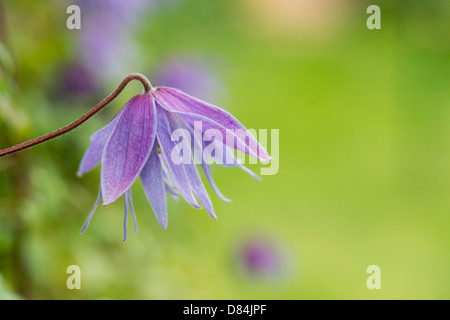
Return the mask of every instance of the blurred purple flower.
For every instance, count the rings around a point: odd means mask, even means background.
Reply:
[[[93,134],[90,140],[90,145],[83,158],[78,172],[80,176],[95,167],[98,163],[102,162],[100,190],[97,200],[81,232],[86,229],[101,198],[104,206],[115,202],[120,196],[125,195],[124,239],[126,241],[128,206],[130,206],[134,222],[136,222],[132,204],[130,188],[139,176],[147,197],[160,224],[165,228],[167,227],[167,215],[166,192],[173,193],[177,192],[193,207],[200,208],[195,195],[211,217],[216,218],[211,201],[203,184],[191,153],[187,162],[174,163],[172,152],[177,145],[171,136],[174,130],[183,129],[189,134],[194,132],[196,122],[202,122],[202,134],[209,129],[214,129],[221,133],[225,141],[213,140],[220,147],[225,145],[265,161],[270,161],[270,157],[253,136],[247,136],[245,127],[235,118],[225,110],[202,101],[173,88],[165,87],[156,87],[149,92],[134,96],[105,127]],[[202,160],[202,167],[209,182],[221,198],[226,200],[215,186],[208,165]],[[204,139],[193,134],[194,145],[202,144]],[[232,164],[242,167],[231,152]],[[227,133],[233,134],[233,141],[226,140]],[[223,164],[228,162],[221,158]],[[222,157],[228,155],[223,152]]]
[[[78,4],[83,12],[83,18],[91,19],[98,18],[110,20],[109,24],[114,25],[122,25],[120,26],[133,25],[136,23],[136,16],[143,10],[155,4],[156,0],[99,0],[78,0]]]
[[[70,97],[95,93],[97,90],[97,86],[93,82],[89,74],[85,68],[81,65],[76,63],[72,63],[64,66],[61,70],[61,73],[58,78],[58,86],[62,92],[61,96]]]
[[[80,58],[83,65],[99,83],[112,77],[122,77],[137,59],[137,52],[135,43],[129,38],[124,35],[122,31],[116,30],[107,23],[103,23],[98,19],[84,22],[82,35],[80,37]]]
[[[133,63],[138,60],[138,51],[130,33],[138,26],[140,15],[146,11],[155,1],[135,0],[104,0],[100,1],[96,0],[79,0],[78,3],[83,13],[82,20],[82,28],[79,34],[79,39],[80,58],[83,65],[99,83],[114,76],[121,76],[128,72],[126,70],[133,68]]]
[[[191,95],[210,101],[216,98],[217,94],[223,89],[222,85],[208,60],[208,59],[198,57],[178,56],[174,56],[162,63],[156,71],[155,76],[157,82],[164,86],[177,88]]]
[[[281,251],[278,245],[272,241],[261,237],[253,237],[243,242],[239,248],[237,254],[238,265],[244,273],[252,277],[259,278],[274,278],[280,276],[284,268],[284,259]]]

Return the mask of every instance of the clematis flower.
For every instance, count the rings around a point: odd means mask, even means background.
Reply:
[[[260,275],[272,274],[276,273],[279,267],[278,264],[278,260],[276,251],[268,244],[262,241],[250,241],[244,245],[240,253],[242,261],[248,271],[253,274]]]
[[[222,84],[213,67],[213,58],[208,56],[174,55],[161,63],[156,71],[154,76],[161,85],[181,89],[182,91],[194,96],[210,101],[214,101],[217,97],[224,89]]]
[[[238,271],[250,279],[258,281],[265,280],[280,280],[289,274],[289,263],[285,249],[281,242],[277,241],[266,236],[259,235],[257,236],[253,235],[243,240],[236,249],[235,256],[235,260]]]
[[[183,129],[193,137],[190,147],[211,145],[222,152],[217,152],[212,156],[227,166],[238,166],[257,178],[255,174],[243,166],[235,157],[230,148],[238,150],[263,161],[271,161],[270,157],[264,149],[253,136],[247,134],[245,127],[227,111],[198,99],[176,89],[167,87],[156,87],[148,92],[134,96],[105,127],[93,134],[90,139],[90,145],[83,157],[78,172],[79,177],[101,163],[101,173],[99,194],[94,206],[81,232],[86,229],[96,208],[103,198],[103,205],[114,203],[121,195],[125,198],[124,231],[124,242],[127,237],[127,223],[129,210],[131,212],[136,233],[137,228],[130,188],[139,176],[146,195],[159,223],[165,228],[167,227],[167,213],[166,194],[179,195],[195,208],[203,206],[212,218],[217,219],[212,204],[193,159],[193,152],[188,155],[190,161],[176,162],[172,160],[172,152],[177,146],[171,135],[174,130]],[[230,201],[222,195],[214,183],[208,161],[201,161],[201,166],[213,190],[225,201]],[[205,142],[198,134],[194,134],[196,130],[206,137],[209,129],[213,129],[224,137],[231,135],[233,139],[210,139]],[[196,123],[202,123],[201,129],[197,128]]]
[[[95,81],[99,85],[103,84],[113,78],[126,74],[126,70],[136,67],[135,62],[139,60],[139,51],[136,43],[131,35],[139,26],[142,20],[143,14],[147,12],[152,6],[155,1],[141,0],[105,0],[101,1],[95,0],[79,0],[75,2],[80,6],[82,13],[82,30],[77,35],[78,47],[79,49],[78,56],[83,67],[89,71],[91,79]]]
[[[85,96],[89,94],[95,94],[98,90],[96,83],[92,80],[89,72],[79,63],[69,63],[71,64],[66,64],[61,67],[58,78],[58,82],[55,84],[57,90],[58,98],[71,99],[76,97]]]

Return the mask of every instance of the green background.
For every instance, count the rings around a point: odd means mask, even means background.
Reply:
[[[450,90],[450,2],[444,1],[339,1],[333,6],[326,1],[304,1],[294,10],[274,10],[293,1],[219,1],[181,0],[147,10],[136,29],[124,31],[136,45],[142,59],[134,62],[136,69],[124,71],[144,73],[152,82],[152,72],[168,54],[213,55],[219,62],[215,72],[226,89],[217,102],[236,116],[248,128],[280,129],[280,172],[257,181],[236,168],[212,167],[216,184],[234,202],[224,203],[208,188],[219,220],[213,221],[204,210],[194,209],[182,200],[176,203],[169,197],[169,225],[166,231],[158,224],[139,183],[133,187],[134,203],[140,230],[122,243],[123,200],[97,210],[86,233],[78,234],[97,196],[100,168],[78,179],[75,174],[91,134],[100,128],[142,87],[137,83],[130,84],[116,102],[80,128],[60,138],[0,160],[0,299],[18,298],[33,299],[448,299],[450,294]],[[76,39],[83,30],[67,30],[66,25],[68,1],[0,0],[0,149],[62,127],[82,115],[116,87],[122,78],[107,79],[100,95],[77,99],[53,98],[58,81],[58,67],[76,56]],[[282,274],[273,279],[250,278],[236,268],[236,252],[244,240],[255,235],[276,244],[282,254]],[[373,3],[381,6],[381,30],[368,30],[366,8]],[[67,268],[72,263],[81,267],[81,290],[66,289]],[[381,290],[369,290],[366,285],[368,265],[381,267]],[[259,166],[249,167],[259,173]]]

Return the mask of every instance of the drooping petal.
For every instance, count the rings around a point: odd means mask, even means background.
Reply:
[[[111,121],[104,127],[93,134],[90,138],[90,144],[83,157],[78,170],[77,175],[80,176],[94,168],[101,160],[102,155],[104,147],[108,139],[112,133],[123,110],[122,108]]]
[[[208,181],[208,182],[215,193],[225,202],[231,202],[231,200],[225,197],[218,188],[215,183],[213,179],[211,169],[208,163],[203,159],[203,155],[197,155],[201,158],[197,160],[199,160],[204,173]],[[196,149],[202,150],[203,144],[200,137],[194,134],[194,130],[193,129],[189,124],[183,122],[183,126],[188,129],[188,130],[193,138],[193,149],[198,148]]]
[[[80,232],[81,233],[83,233],[87,228],[93,215],[93,214],[98,206],[99,203],[102,197],[101,187],[100,186],[98,196],[94,205],[85,222],[85,223],[82,228]]]
[[[202,182],[199,174],[195,164],[191,163],[186,165],[186,172],[188,176],[189,181],[193,190],[195,194],[198,198],[200,202],[205,208],[208,213],[212,218],[217,219],[217,217],[214,212],[213,206],[205,187]]]
[[[127,239],[127,231],[128,213],[128,199],[125,195],[124,200],[124,215],[123,224],[124,240],[123,239],[124,243]]]
[[[131,189],[131,188],[125,192],[125,196],[127,199],[132,216],[134,227],[134,233],[137,233],[138,229],[137,225],[137,221],[133,204],[132,200]]]
[[[203,130],[214,129],[219,130],[222,134],[225,143],[231,147],[247,154],[265,161],[270,161],[271,158],[266,151],[251,134],[247,135],[247,129],[233,116],[229,112],[200,100],[176,89],[167,87],[158,87],[153,94],[160,105],[167,110],[183,116],[183,118],[191,122],[196,121],[202,121],[203,125]],[[233,142],[227,141],[226,137],[227,131],[232,134],[235,138]]]
[[[179,193],[171,177],[163,156],[161,155],[163,154],[158,154],[162,170],[163,178],[166,192],[170,194],[175,201],[179,201]]]
[[[263,179],[258,175],[256,174],[251,170],[240,163],[237,163],[237,166],[248,174],[254,178],[254,179],[262,181],[261,180]]]
[[[221,164],[226,167],[231,167],[236,166],[238,167],[249,174],[249,175],[258,180],[262,180],[262,178],[256,174],[251,170],[243,165],[242,164],[235,156],[232,150],[231,150],[225,145],[221,142],[217,140],[215,140],[211,142],[204,141],[203,147],[206,148],[207,145],[211,143],[215,144],[217,148],[222,148],[223,152],[220,154],[222,154],[222,158],[221,158],[216,154],[214,158],[217,163]]]
[[[249,175],[258,180],[262,180],[262,178],[256,174],[251,170],[243,165],[242,165],[241,161],[236,158],[233,151],[219,140],[217,139],[213,139],[210,141],[203,141],[200,134],[194,135],[194,129],[184,120],[184,124],[188,129],[194,138],[194,144],[193,149],[198,148],[197,149],[202,151],[212,144],[215,145],[214,148],[215,149],[223,150],[221,152],[217,152],[213,157],[212,161],[213,160],[217,163],[222,165],[226,167],[231,167],[236,166],[249,174]],[[201,158],[202,167],[209,182],[214,191],[226,202],[230,202],[232,201],[222,196],[220,192],[215,185],[210,172],[209,162],[209,157],[208,157],[202,153]],[[201,143],[201,146],[197,145]],[[208,159],[204,159],[205,156]]]
[[[162,167],[158,155],[157,146],[155,144],[145,165],[140,174],[140,178],[147,198],[151,205],[158,221],[165,230],[167,227],[167,209],[165,183],[163,179]]]
[[[188,176],[185,167],[184,163],[176,164],[171,160],[171,153],[176,144],[171,139],[171,133],[172,133],[166,111],[157,105],[157,139],[165,161],[169,168],[173,181],[181,195],[190,205],[197,208],[201,208],[198,204],[192,192]]]
[[[147,160],[155,140],[156,130],[155,102],[151,94],[145,94],[133,97],[124,108],[123,112],[119,119],[115,128],[105,146],[102,158],[101,182],[104,205],[112,203],[128,189],[129,189],[141,171]]]
[[[178,192],[175,186],[172,185],[168,183],[166,179],[164,179],[165,189],[165,191],[171,195],[173,198],[174,196],[174,200],[178,200],[179,193]]]
[[[192,189],[202,205],[203,205],[209,214],[212,218],[217,219],[212,206],[212,203],[206,190],[202,182],[196,166],[193,160],[191,155],[191,163],[185,163],[184,165],[189,182]],[[173,114],[168,113],[167,116],[170,126],[172,130],[184,129],[181,124],[177,116]]]
[[[219,190],[214,181],[213,178],[210,166],[205,162],[203,160],[201,165],[209,184],[213,190],[222,201],[227,202],[231,202],[232,200],[225,197],[220,190]]]

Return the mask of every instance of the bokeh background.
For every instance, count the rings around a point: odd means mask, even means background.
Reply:
[[[169,227],[164,231],[157,222],[139,183],[132,187],[140,231],[122,242],[123,201],[98,209],[85,234],[78,233],[98,194],[99,168],[81,178],[74,176],[92,133],[104,126],[129,98],[142,90],[139,83],[131,83],[113,104],[73,132],[37,147],[0,159],[0,299],[449,299],[450,293],[450,1],[253,0],[208,0],[96,1],[0,0],[0,149],[57,129],[73,121],[110,93],[129,72],[142,72],[156,85],[171,85],[228,109],[248,128],[280,129],[280,172],[257,182],[238,168],[212,167],[217,185],[234,202],[225,204],[209,189],[218,218],[215,222],[206,212],[169,198]],[[67,8],[71,3],[81,6],[81,30],[66,29]],[[373,3],[381,7],[381,30],[368,30],[366,8]],[[381,290],[368,290],[366,268],[373,263],[381,267]],[[75,264],[81,267],[81,290],[67,290],[67,266]],[[249,167],[259,173],[259,164]]]

